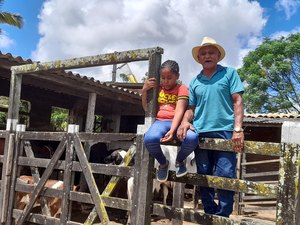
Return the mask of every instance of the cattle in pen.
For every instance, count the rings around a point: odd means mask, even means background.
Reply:
[[[45,197],[50,213],[51,217],[59,217],[61,213],[61,209],[62,199],[57,197]],[[19,192],[17,192],[16,197],[16,208],[22,210],[24,209],[29,202],[31,197],[31,193]],[[58,180],[54,180],[48,179],[50,180],[47,180],[44,187],[47,188],[58,190],[63,190],[64,186],[64,185],[63,181]],[[27,176],[23,175],[18,178],[17,181],[19,184],[23,184],[36,185],[32,176]],[[41,206],[40,197],[38,197],[34,205],[34,207],[39,206]],[[79,186],[73,186],[72,191],[78,191]]]

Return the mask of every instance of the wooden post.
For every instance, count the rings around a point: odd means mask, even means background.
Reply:
[[[85,128],[85,132],[93,132],[95,117],[95,111],[97,94],[95,93],[89,93],[88,107],[87,112]],[[80,175],[80,190],[81,192],[85,190],[87,190],[87,184],[84,177],[82,173]],[[84,149],[87,159],[89,159],[90,155],[90,149],[92,145],[92,143],[88,141],[84,143]]]
[[[133,195],[132,204],[131,217],[133,225],[150,225],[151,221],[151,212],[152,192],[153,180],[152,173],[154,166],[154,160],[149,154],[144,144],[143,133],[137,135],[137,150],[135,162],[135,167],[134,182],[133,193],[136,193]],[[157,106],[158,88],[155,89],[148,92],[147,97],[147,109],[145,115],[145,123],[144,132],[154,122],[156,115],[157,110]],[[161,63],[161,51],[156,51],[151,54],[149,61],[149,77],[155,77],[159,82],[160,78],[159,74],[159,70]]]
[[[181,183],[175,182],[173,190],[173,201],[172,206],[176,208],[184,208],[184,199],[185,183]],[[183,224],[183,220],[173,219],[172,220],[172,225],[181,225]]]
[[[2,176],[0,201],[1,223],[3,223],[7,220],[7,216],[9,199],[10,190],[11,184],[11,180],[13,164],[14,143],[15,139],[15,134],[11,133],[6,133],[5,138],[5,139],[4,160],[2,166]]]
[[[116,76],[117,64],[113,64],[112,75],[112,82],[116,82]]]
[[[300,208],[297,203],[297,199],[299,199],[299,159],[300,141],[299,137],[300,129],[300,123],[292,122],[284,122],[282,126],[281,151],[280,161],[279,178],[278,189],[277,204],[276,223],[277,225],[288,224],[295,224],[299,224],[299,211],[296,211],[296,207]]]
[[[10,86],[9,103],[7,118],[7,121],[6,130],[10,131],[14,131],[16,130],[16,126],[18,122],[19,118],[20,97],[21,94],[22,74],[16,74],[13,72],[12,71],[11,78]]]
[[[16,181],[19,174],[18,173],[18,158],[21,152],[23,151],[22,147],[21,139],[20,137],[22,132],[17,131],[13,139],[14,139],[14,146],[8,151],[12,151],[14,152],[12,162],[11,182],[11,186],[9,192],[8,205],[6,219],[5,223],[6,225],[10,225],[13,224],[13,209],[15,205],[15,191]]]
[[[244,153],[238,153],[237,156],[237,162],[236,173],[236,177],[237,179],[241,179],[241,175],[242,171],[241,172],[242,165],[241,167],[242,155]],[[241,193],[239,192],[237,193],[235,193],[234,208],[234,213],[238,215],[239,215],[239,209],[240,209],[239,205],[241,197]]]
[[[135,167],[134,182],[132,202],[131,219],[133,225],[140,225],[138,224],[151,225],[151,215],[152,211],[151,209],[152,197],[152,193],[153,179],[152,172],[154,165],[154,158],[150,156],[144,145],[143,140],[143,135],[139,134],[137,137],[137,152],[135,156]]]

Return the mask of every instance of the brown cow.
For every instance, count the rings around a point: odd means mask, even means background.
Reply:
[[[54,217],[59,217],[61,213],[61,199],[56,197],[45,197],[47,201],[47,204],[49,208],[51,216]],[[19,209],[23,210],[29,202],[31,194],[29,193],[18,192],[17,194],[16,201],[16,208]],[[52,180],[48,179],[45,185],[45,188],[50,188],[58,190],[63,190],[63,181],[57,180]],[[19,182],[23,184],[31,184],[31,185],[35,184],[35,183],[32,176],[20,176],[18,179]],[[35,206],[36,206],[40,205],[40,201],[39,196],[35,204]],[[75,186],[71,189],[76,192],[79,188],[79,186]]]

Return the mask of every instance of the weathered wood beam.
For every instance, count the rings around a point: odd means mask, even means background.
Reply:
[[[253,194],[272,197],[276,197],[277,191],[277,186],[275,185],[260,183],[250,181],[220,177],[213,176],[207,175],[202,175],[190,173],[183,177],[177,178],[174,171],[169,171],[169,178],[168,180],[177,182],[186,183],[207,187],[211,187],[238,192],[241,192],[249,194]]]
[[[281,155],[280,154],[280,144],[278,143],[265,142],[249,141],[245,141],[244,144],[244,148],[243,153],[248,153],[264,155],[277,156]],[[230,140],[206,138],[200,140],[199,147],[203,149],[217,150],[226,151],[233,151],[232,144],[231,140]]]
[[[12,71],[17,74],[23,74],[40,71],[47,70],[62,70],[60,69],[66,70],[71,69],[91,67],[116,64],[128,62],[148,60],[153,53],[157,53],[161,54],[163,53],[163,49],[159,47],[154,48],[140,49],[135,50],[119,52],[110,53],[99,55],[84,57],[62,60],[58,60],[47,62],[42,63],[38,62],[31,64],[27,64],[19,66],[15,66],[11,67]]]

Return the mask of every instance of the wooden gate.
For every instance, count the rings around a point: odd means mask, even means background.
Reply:
[[[111,165],[104,165],[89,163],[84,149],[83,144],[89,142],[102,142],[131,141],[135,138],[136,134],[103,134],[68,132],[56,133],[46,132],[28,132],[22,131],[16,133],[15,146],[14,155],[11,161],[7,161],[6,166],[12,166],[11,183],[10,193],[2,193],[4,203],[9,204],[6,212],[4,207],[2,208],[3,214],[2,221],[6,224],[13,224],[14,219],[16,224],[24,224],[25,220],[39,224],[79,224],[79,222],[70,222],[72,201],[94,204],[94,208],[87,219],[85,223],[91,223],[98,215],[103,224],[109,224],[109,219],[106,211],[105,206],[122,208],[126,210],[130,209],[126,200],[114,198],[110,200],[109,195],[113,190],[118,181],[118,177],[112,178],[111,182],[104,191],[100,194],[93,175],[98,173],[112,175],[116,174],[120,177],[133,175],[132,169],[127,166],[135,152],[135,145],[133,144],[124,160],[123,168]],[[31,140],[48,141],[59,141],[59,144],[51,159],[47,159],[35,158],[30,143]],[[54,190],[50,188],[45,188],[45,184],[54,170],[60,170],[64,171],[63,182],[63,190]],[[90,193],[76,192],[72,190],[74,176],[74,172],[82,172],[89,188]],[[62,210],[60,218],[51,217],[47,202],[50,198],[58,198],[62,200]],[[36,185],[31,185],[18,182],[18,178],[20,167],[27,166],[31,168],[32,176]],[[17,193],[30,193],[30,200],[23,211],[16,209],[16,197]],[[35,213],[31,212],[36,200],[40,200],[42,214]],[[44,172],[40,175],[39,168],[45,168]],[[65,160],[60,158],[65,153]],[[7,190],[9,185],[1,190]],[[24,150],[25,156],[22,155]]]

